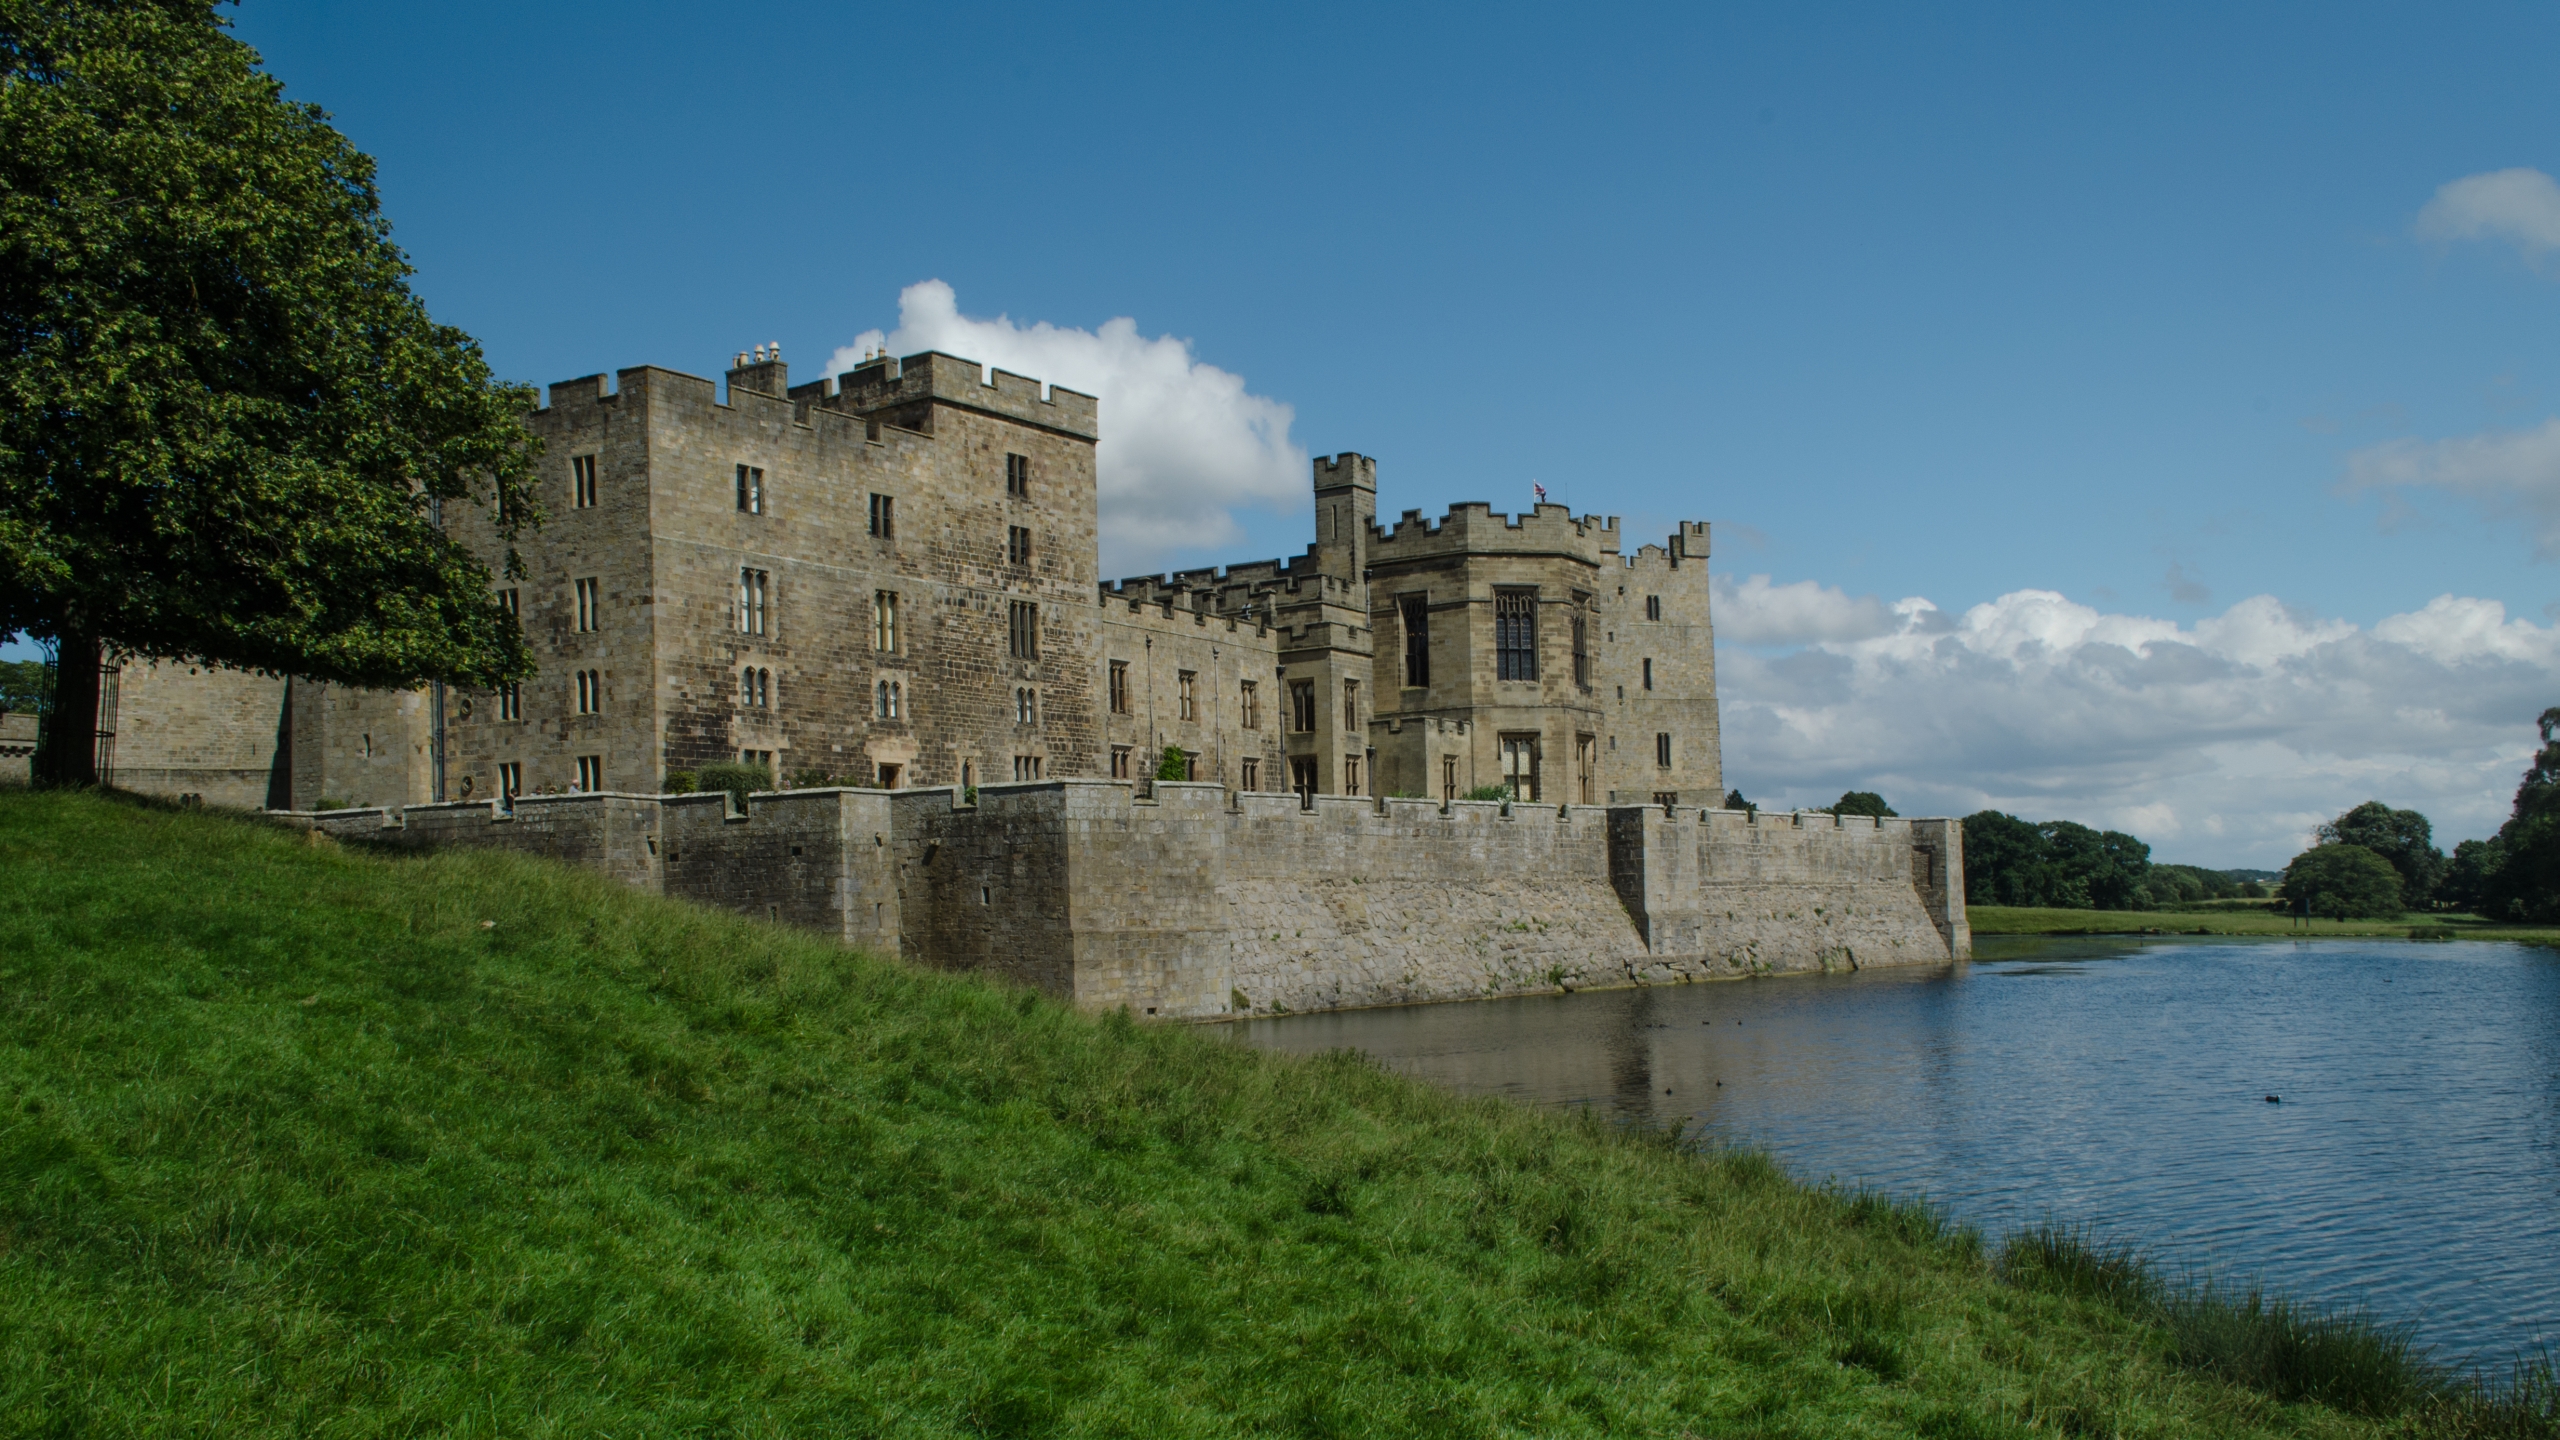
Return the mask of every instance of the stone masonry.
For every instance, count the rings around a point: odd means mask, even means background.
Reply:
[[[1156,783],[1150,795],[1104,779],[982,786],[971,805],[955,789],[798,791],[752,797],[598,794],[289,815],[290,822],[344,838],[404,846],[491,845],[599,867],[634,886],[829,933],[850,944],[1026,985],[1082,1006],[1193,1020],[1600,987],[1945,961],[1969,954],[1957,823],[1639,806],[1596,807],[1426,801],[1238,793],[1213,783]]]

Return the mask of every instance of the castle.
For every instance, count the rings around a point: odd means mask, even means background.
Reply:
[[[1515,990],[1546,984],[1934,958],[1966,953],[1955,826],[1723,813],[1704,522],[1625,554],[1615,521],[1545,504],[1511,517],[1476,502],[1378,524],[1376,463],[1354,453],[1314,461],[1314,543],[1290,559],[1105,582],[1098,575],[1095,398],[932,351],[793,387],[778,351],[757,347],[714,381],[650,366],[560,383],[528,421],[543,442],[545,524],[523,542],[526,574],[501,583],[540,660],[537,677],[496,691],[371,691],[127,661],[112,678],[100,767],[113,785],[295,813],[317,828],[422,843],[504,843],[604,865],[636,884],[794,919],[939,962],[1030,968],[1024,978],[1080,999],[1190,1017]],[[727,759],[767,765],[780,784],[834,798],[760,797],[735,816],[726,797],[664,798],[670,777]],[[1452,971],[1431,956],[1513,910],[1512,930],[1475,948],[1502,959]],[[1341,940],[1397,888],[1404,947]],[[455,512],[450,528],[494,561],[488,516]],[[1182,779],[1154,783],[1171,751]]]
[[[834,379],[790,387],[784,362],[758,349],[727,372],[725,402],[712,381],[649,366],[559,383],[529,422],[544,443],[546,523],[523,546],[528,575],[504,589],[540,656],[538,677],[498,692],[376,691],[124,665],[107,768],[117,785],[271,808],[419,803],[539,792],[662,789],[667,776],[722,759],[768,763],[775,773],[890,789],[1068,777],[1153,778],[1166,746],[1183,751],[1191,778],[1250,792],[1454,798],[1493,784],[1531,802],[1711,804],[1722,798],[1704,522],[1622,556],[1616,522],[1544,504],[1513,519],[1478,503],[1378,526],[1376,462],[1351,453],[1314,462],[1315,544],[1288,560],[1098,583],[1095,399],[940,353],[877,359]],[[453,529],[495,560],[487,516],[457,512]]]

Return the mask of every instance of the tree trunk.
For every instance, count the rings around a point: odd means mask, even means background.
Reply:
[[[35,777],[38,785],[50,788],[87,788],[98,784],[97,745],[101,689],[102,645],[95,636],[66,632],[59,637],[55,686],[42,749],[43,772]]]

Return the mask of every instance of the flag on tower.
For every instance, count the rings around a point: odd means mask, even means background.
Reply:
[[[1538,502],[1543,503],[1547,500],[1547,493],[1543,485],[1533,481],[1533,488]]]

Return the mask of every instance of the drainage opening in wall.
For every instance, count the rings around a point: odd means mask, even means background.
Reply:
[[[981,895],[982,905],[991,905],[991,887],[982,887],[982,893]]]
[[[1146,1014],[1152,1016],[1157,1013],[1156,1007],[1147,1007]]]

